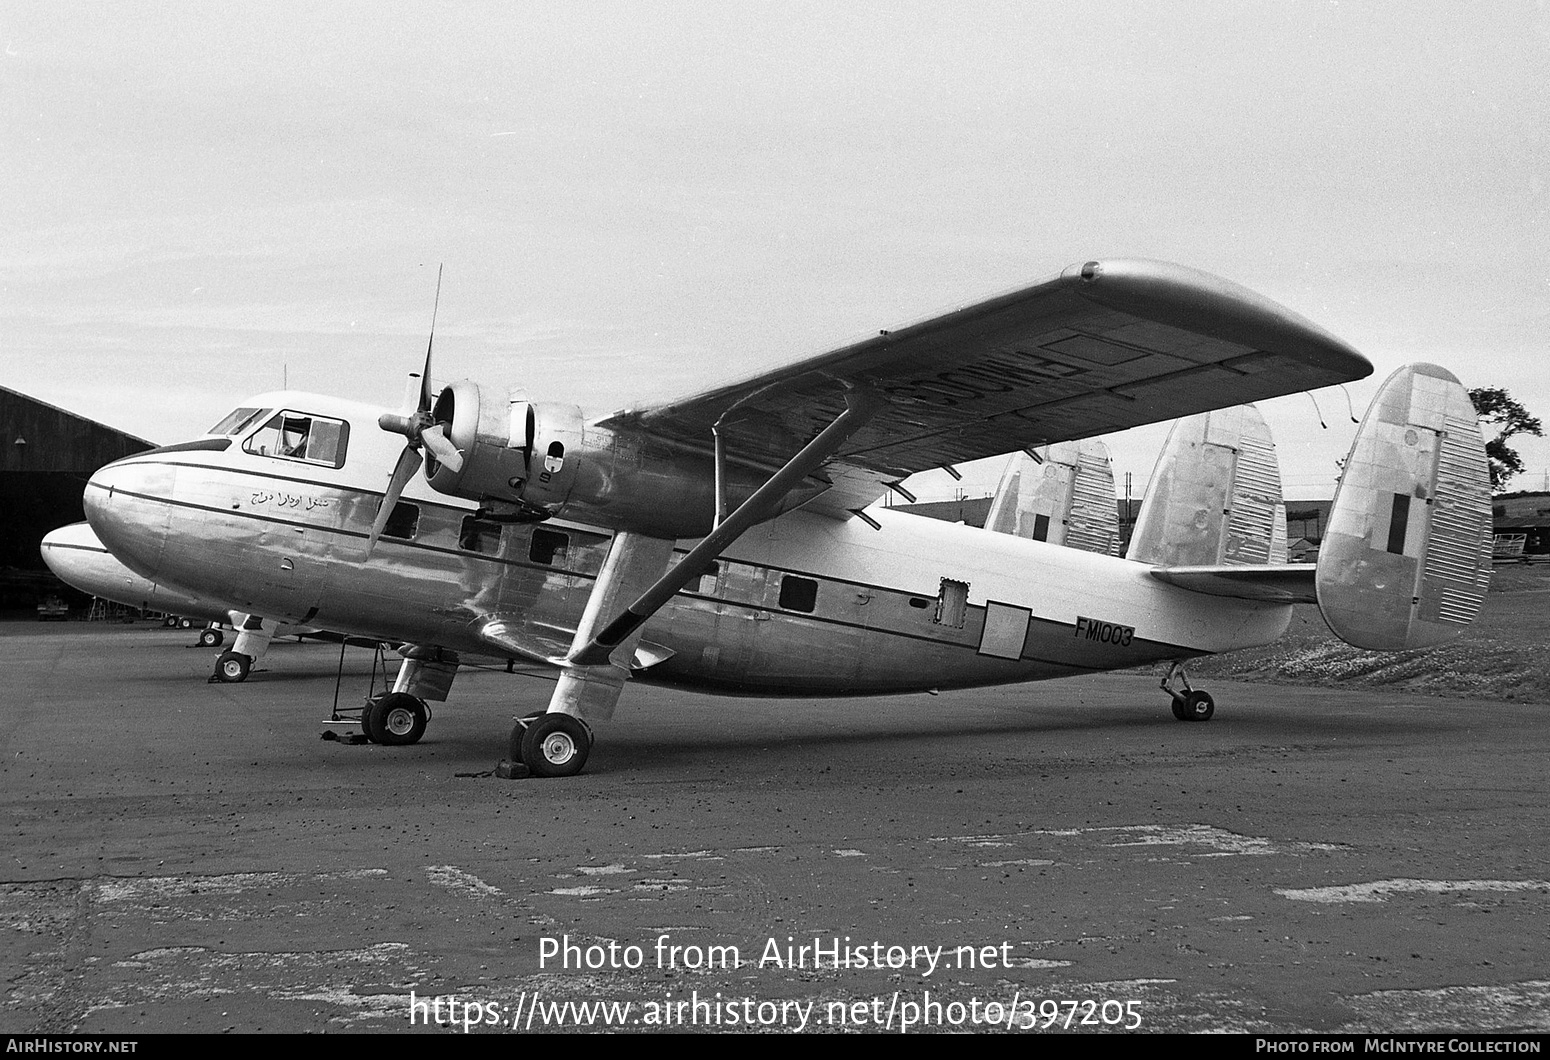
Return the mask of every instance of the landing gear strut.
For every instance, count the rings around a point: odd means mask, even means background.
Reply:
[[[510,758],[522,762],[533,777],[565,777],[580,774],[586,762],[592,745],[591,729],[579,718],[557,710],[518,719],[510,738]]]
[[[1160,686],[1172,699],[1172,711],[1175,718],[1181,721],[1208,721],[1214,715],[1214,701],[1208,693],[1194,689],[1190,686],[1183,662],[1173,661],[1160,682]],[[1173,688],[1175,675],[1182,687],[1182,691]]]
[[[339,676],[336,685],[332,722],[359,723],[363,739],[350,738],[349,743],[364,742],[387,746],[405,746],[420,742],[432,715],[428,700],[445,701],[459,665],[457,653],[434,646],[405,644],[398,649],[403,661],[389,691],[376,692],[379,671],[386,678],[385,653],[391,646],[380,643],[376,645],[372,668],[371,689],[361,708],[339,707],[339,687],[342,682],[346,641],[341,643]],[[332,733],[325,733],[325,738],[335,738]]]

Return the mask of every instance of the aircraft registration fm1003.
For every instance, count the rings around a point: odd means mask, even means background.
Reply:
[[[517,720],[510,754],[541,777],[579,773],[594,741],[588,720],[609,718],[627,679],[743,696],[855,696],[1008,684],[1169,661],[1163,685],[1180,720],[1207,720],[1215,704],[1181,677],[1183,659],[1269,643],[1287,628],[1293,602],[1316,599],[1334,633],[1363,648],[1407,650],[1455,636],[1481,607],[1489,571],[1489,505],[1482,437],[1464,389],[1444,370],[1422,365],[1397,371],[1375,397],[1346,465],[1317,567],[1286,564],[1279,478],[1267,431],[1245,403],[1365,377],[1372,366],[1352,348],[1288,310],[1225,280],[1165,262],[1110,260],[1074,265],[1050,280],[688,399],[591,418],[578,409],[463,380],[431,394],[430,355],[401,412],[288,391],[251,398],[202,438],[114,462],[93,475],[84,498],[90,524],[121,562],[143,575],[272,619],[407,643],[394,691],[368,704],[363,724],[378,743],[414,743],[425,729],[427,699],[444,700],[463,652],[551,665],[558,678],[547,712]],[[872,506],[916,472],[1181,417],[1124,559]]]

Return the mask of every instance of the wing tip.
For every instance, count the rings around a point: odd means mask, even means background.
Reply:
[[[1089,260],[1063,269],[1061,279],[1088,300],[1165,323],[1198,331],[1204,326],[1213,333],[1266,351],[1291,354],[1337,377],[1330,382],[1357,380],[1373,373],[1373,365],[1353,347],[1301,315],[1267,297],[1234,282],[1199,269],[1154,259],[1113,258]]]

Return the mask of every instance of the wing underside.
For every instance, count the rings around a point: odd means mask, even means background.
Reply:
[[[845,409],[847,390],[859,390],[883,400],[880,409],[818,472],[831,488],[807,507],[839,515],[872,502],[893,482],[912,473],[1028,447],[1081,438],[1364,377],[1372,368],[1359,353],[1309,322],[1257,294],[1208,274],[1161,262],[1121,260],[1072,266],[1053,279],[748,380],[660,406],[618,413],[602,423],[638,427],[680,446],[708,446],[719,431],[729,459],[777,467]]]

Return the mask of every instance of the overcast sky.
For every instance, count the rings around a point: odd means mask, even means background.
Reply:
[[[438,263],[446,263],[436,342],[438,378],[468,377],[599,410],[682,395],[1051,275],[1069,263],[1105,256],[1160,257],[1215,272],[1266,294],[1352,343],[1378,365],[1375,377],[1348,387],[1358,416],[1383,376],[1407,360],[1441,363],[1470,386],[1501,386],[1550,419],[1550,11],[1543,2],[1031,3],[297,3],[10,3],[0,10],[0,383],[161,443],[200,434],[249,393],[289,385],[395,405],[423,356]],[[1327,496],[1352,430],[1344,394],[1318,393],[1327,431],[1304,396],[1267,403],[1289,496]],[[1154,428],[1116,439],[1117,472],[1147,477],[1163,432]],[[1550,444],[1528,443],[1525,489],[1550,477]]]

